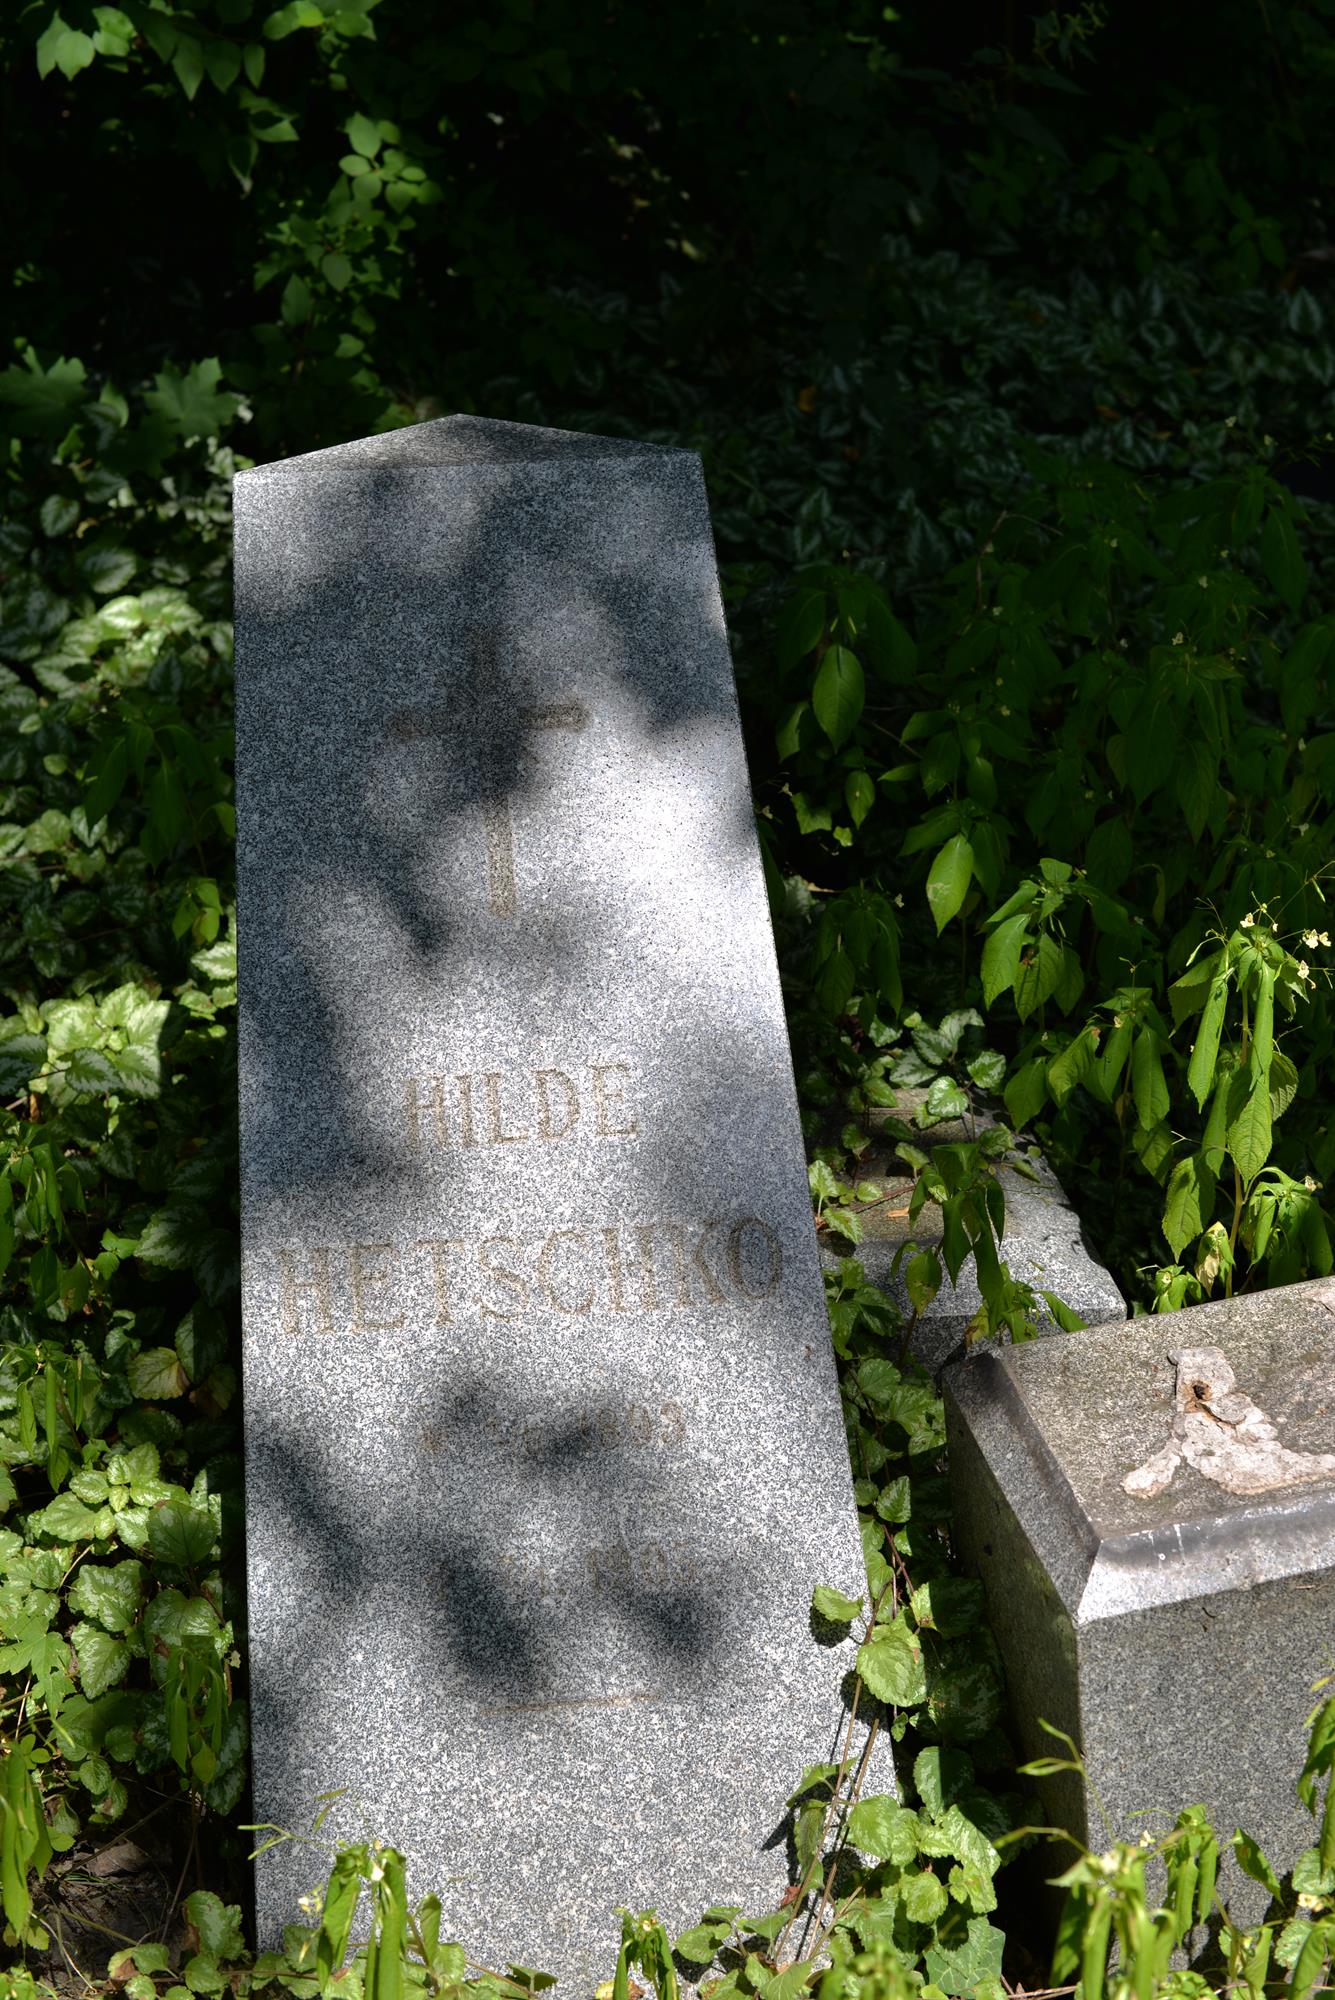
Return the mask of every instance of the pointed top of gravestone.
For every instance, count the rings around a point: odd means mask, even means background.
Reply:
[[[300,467],[303,474],[360,470],[387,470],[550,461],[556,459],[597,459],[686,455],[679,448],[464,415],[453,415],[256,467],[252,470],[269,475]]]

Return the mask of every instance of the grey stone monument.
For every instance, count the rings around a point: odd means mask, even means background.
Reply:
[[[236,488],[245,1392],[256,1818],[301,1828],[316,1792],[348,1788],[327,1832],[380,1835],[409,1852],[413,1892],[441,1890],[447,1930],[484,1964],[536,1963],[586,1991],[613,1969],[620,1904],[657,1907],[676,1926],[714,1899],[770,1908],[787,1880],[782,1806],[803,1762],[832,1754],[852,1647],[820,1647],[807,1625],[813,1584],[862,1590],[861,1559],[787,1044],[700,466],[694,453],[465,418],[451,418],[242,473]],[[270,1940],[322,1874],[322,1855],[284,1845],[257,1864],[261,1932]]]
[[[1016,1728],[1027,1755],[1051,1755],[1056,1746],[1036,1726],[1040,1716],[1074,1737],[1118,1838],[1165,1830],[1183,1805],[1206,1804],[1224,1843],[1238,1825],[1261,1841],[1281,1875],[1316,1838],[1316,1823],[1295,1800],[1315,1682],[1335,1664],[1335,1280],[1327,1279],[974,1356],[946,1371],[946,1404],[957,1544],[984,1581],[989,1615],[1006,1662]],[[1045,1808],[1089,1845],[1103,1849],[1109,1832],[1076,1778],[1049,1779]],[[1255,1922],[1268,1897],[1226,1857],[1219,1888],[1238,1922]]]

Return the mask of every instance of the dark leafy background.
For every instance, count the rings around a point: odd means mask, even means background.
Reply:
[[[1335,769],[1331,711],[1333,0],[1188,8],[750,4],[434,7],[410,0],[37,5],[5,15],[0,199],[11,218],[0,390],[0,909],[0,1507],[6,1922],[33,1949],[60,1868],[86,1861],[131,1826],[185,1917],[194,1991],[215,1991],[241,1944],[214,1890],[239,1891],[246,1748],[237,1407],[229,542],[232,468],[454,410],[647,437],[701,450],[711,494],[823,1227],[855,1239],[872,1118],[910,1083],[942,1113],[985,1099],[1042,1142],[1137,1310],[1328,1271],[1330,993],[1326,888]],[[955,1993],[997,1976],[989,1841],[1012,1817],[990,1641],[932,1618],[947,1515],[935,1404],[884,1360],[887,1312],[846,1273],[833,1293],[870,1553],[887,1609],[864,1647],[871,1690],[915,1718],[920,1831],[875,1811],[858,1824],[901,1913],[858,1935]],[[945,1260],[991,1242],[985,1159],[929,1160],[904,1126],[901,1165],[945,1215]],[[1033,1309],[992,1258],[990,1323],[1027,1331]],[[945,1743],[973,1833],[943,1835]],[[159,1992],[168,1955],[121,1970]],[[942,1911],[933,1856],[964,1871]],[[915,1303],[931,1294],[931,1259],[910,1271]]]

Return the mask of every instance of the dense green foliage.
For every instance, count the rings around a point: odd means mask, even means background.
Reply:
[[[694,444],[706,461],[823,1225],[856,1240],[868,1112],[923,1084],[940,1116],[985,1099],[1039,1138],[1139,1310],[1329,1270],[1330,834],[1335,781],[1329,125],[1335,98],[1335,11],[1329,0],[1137,17],[1093,3],[1052,14],[719,0],[684,10],[519,1],[450,16],[412,0],[37,5],[0,26],[11,257],[0,382],[0,907],[0,1674],[0,1887],[8,1933],[37,1953],[61,1866],[162,1806],[184,1864],[185,1928],[118,1967],[136,2000],[170,1986],[185,1943],[190,1990],[320,1989],[341,1959],[363,1877],[380,1913],[366,1991],[394,1993],[404,1944],[432,1992],[470,1970],[430,1904],[408,1912],[392,1849],[349,1850],[285,1956],[246,1970],[234,1911],[246,1775],[244,1608],[239,1581],[228,483],[235,457],[268,458],[455,408]],[[950,1558],[938,1404],[893,1362],[884,1308],[847,1267],[831,1289],[868,1547],[870,1588],[861,1649],[863,1690],[904,1742],[905,1801],[854,1799],[855,1771],[807,1773],[791,1801],[811,1940],[832,1935],[828,1999],[987,1987],[1001,1969],[996,1846],[1023,1814],[1000,1735],[998,1667]],[[1010,1279],[991,1163],[1006,1135],[936,1149],[912,1123],[892,1132],[945,1239],[905,1264],[917,1306],[974,1250],[991,1324],[1027,1333],[1040,1302]],[[1155,1919],[1138,1850],[1079,1875],[1058,1973],[1094,1987],[1100,1935],[1154,1987],[1204,1876],[1207,1837],[1193,1821],[1175,1837],[1177,1914]],[[681,1946],[719,1954],[725,1993],[789,1999],[813,1977],[781,1913],[711,1912]],[[1305,1991],[1324,1964],[1331,1856],[1325,1828],[1296,1931],[1230,1948],[1234,1981]],[[654,1923],[630,1917],[617,1982],[671,1983]]]

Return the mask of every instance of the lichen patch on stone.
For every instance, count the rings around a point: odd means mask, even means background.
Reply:
[[[1123,1479],[1123,1489],[1133,1497],[1148,1498],[1168,1488],[1183,1461],[1229,1492],[1241,1495],[1253,1495],[1335,1477],[1335,1455],[1295,1451],[1281,1444],[1274,1422],[1237,1385],[1235,1373],[1219,1347],[1198,1347],[1170,1356],[1177,1368],[1174,1414],[1167,1443]]]

